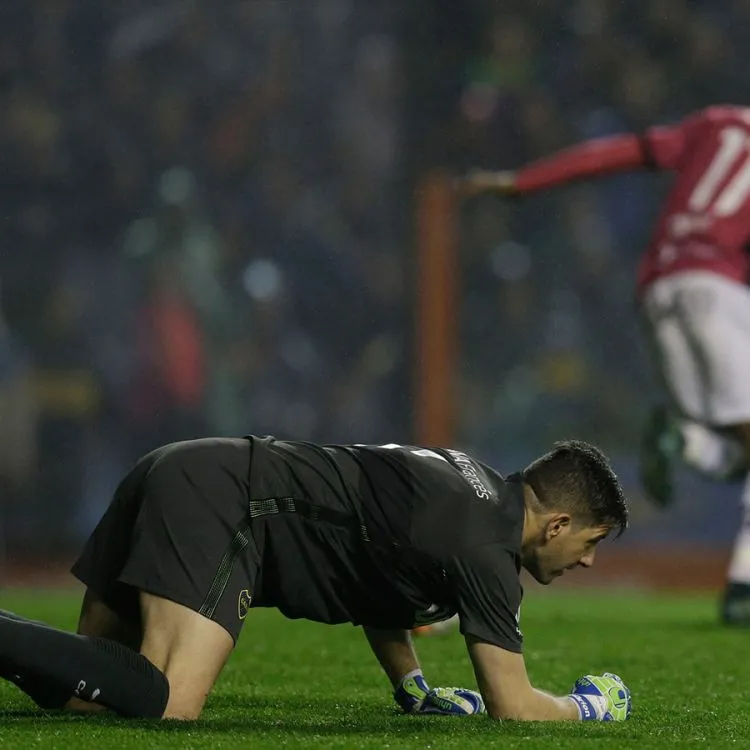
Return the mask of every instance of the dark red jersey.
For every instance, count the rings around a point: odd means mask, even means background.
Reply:
[[[750,234],[750,109],[735,107],[713,107],[694,114],[675,127],[651,128],[644,136],[644,146],[656,168],[676,171],[675,180],[663,206],[650,244],[639,265],[638,286],[642,288],[658,278],[678,271],[703,269],[744,282],[748,280],[750,257],[746,249]]]
[[[746,249],[750,236],[750,108],[716,106],[697,112],[673,126],[651,128],[641,135],[624,135],[590,141],[523,168],[517,174],[518,190],[523,193],[586,177],[641,167],[675,171],[675,180],[662,208],[650,243],[640,262],[637,283],[640,291],[658,278],[686,270],[706,270],[743,282],[750,277],[750,256]]]

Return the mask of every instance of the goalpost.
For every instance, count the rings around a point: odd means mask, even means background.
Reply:
[[[441,170],[435,170],[428,173],[418,182],[415,197],[416,279],[414,369],[414,423],[415,443],[423,445],[450,446],[456,441],[456,383],[458,343],[458,302],[459,274],[458,251],[459,236],[457,203],[449,175]]]

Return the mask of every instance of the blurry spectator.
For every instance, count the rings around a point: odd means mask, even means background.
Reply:
[[[140,283],[143,289],[142,299],[136,310],[134,332],[134,350],[135,366],[126,419],[136,446],[161,444],[189,437],[198,437],[207,431],[204,410],[208,365],[208,356],[196,306],[185,289],[176,259],[167,255],[152,258]]]
[[[70,548],[77,505],[81,499],[88,436],[95,426],[100,409],[102,395],[99,375],[90,364],[90,352],[84,320],[85,297],[73,278],[61,277],[52,283],[42,301],[37,343],[33,356],[33,388],[38,411],[37,447],[39,471],[37,477],[35,506],[44,523],[43,528],[26,541],[26,549],[36,551],[55,548],[57,554],[65,554]]]
[[[198,197],[198,187],[192,173],[186,169],[177,167],[168,170],[161,175],[158,182],[155,214],[150,217],[136,220],[130,228],[125,239],[124,254],[135,262],[149,266],[165,260],[170,264],[209,327],[220,333],[228,315],[224,293],[219,280],[221,257],[220,239],[216,231],[206,218]]]
[[[355,64],[350,81],[342,93],[334,122],[339,150],[338,157],[345,172],[358,172],[366,175],[375,182],[386,183],[393,179],[396,172],[399,153],[401,71],[398,63],[396,43],[391,37],[372,35],[361,40],[357,46]]]
[[[28,505],[32,496],[33,484],[38,472],[36,433],[37,425],[37,405],[33,397],[30,379],[30,364],[27,351],[9,329],[0,310],[0,426],[0,536],[0,553],[8,544],[16,550],[33,528],[33,519],[29,517]]]
[[[240,384],[239,410],[236,416],[241,430],[290,436],[295,434],[310,439],[325,429],[320,411],[322,387],[328,373],[327,364],[304,322],[295,317],[291,304],[293,300],[288,282],[278,264],[270,259],[260,258],[247,265],[242,274],[243,290],[246,296],[243,323],[232,349],[233,364]]]
[[[223,352],[229,340],[233,325],[232,299],[223,283],[222,264],[225,260],[219,234],[206,217],[194,175],[184,167],[168,169],[159,177],[154,215],[134,221],[125,238],[124,250],[136,288],[147,290],[135,321],[138,350],[135,355],[141,367],[139,391],[148,403],[162,403],[162,410],[146,407],[147,419],[157,420],[160,426],[152,425],[144,434],[158,434],[162,443],[166,434],[178,436],[188,427],[194,435],[217,423],[209,409],[215,403],[214,390],[221,387]],[[163,402],[161,392],[169,394]]]

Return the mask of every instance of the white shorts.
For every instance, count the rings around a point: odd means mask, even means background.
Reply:
[[[725,427],[750,421],[750,287],[711,272],[691,271],[662,278],[651,285],[644,294],[642,308],[661,373],[674,404],[685,416],[708,425]]]

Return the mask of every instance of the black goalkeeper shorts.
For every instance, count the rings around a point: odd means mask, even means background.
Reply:
[[[236,642],[249,607],[260,563],[258,550],[250,531],[248,519],[248,485],[252,443],[246,439],[202,439],[166,445],[141,458],[120,484],[108,509],[87,542],[71,572],[124,620],[140,623],[139,592],[144,591],[176,602],[215,621],[226,629]]]

